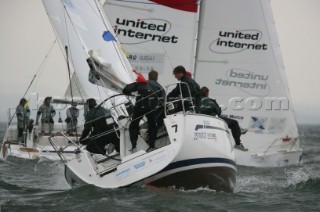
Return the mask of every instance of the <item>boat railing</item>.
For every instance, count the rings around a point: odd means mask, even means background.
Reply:
[[[293,140],[292,145],[290,146],[290,150],[291,152],[293,148],[300,140],[300,136],[296,136],[298,137],[294,137]]]
[[[75,147],[74,152],[76,154],[80,152],[81,150],[81,146],[76,142],[71,139],[63,132],[59,132],[59,135],[63,136],[64,138],[68,140],[68,145],[61,147],[63,146],[58,146],[54,140],[55,135],[53,135],[49,136],[49,141],[51,145],[55,151],[58,155],[60,159],[63,163],[67,163],[67,160],[65,156],[64,157],[64,152],[69,146],[73,146]]]
[[[279,141],[282,141],[283,143],[283,138],[277,138],[265,149],[267,150],[263,151],[263,155],[267,155],[269,152],[270,151],[271,151],[273,147],[276,147],[277,149]],[[299,140],[300,137],[299,136],[297,137],[293,137],[291,138],[292,140],[289,150],[289,151],[293,151],[292,150],[294,146]]]
[[[166,86],[166,93],[168,93],[169,88],[173,87],[174,86],[178,86],[179,90],[179,96],[172,99],[166,98],[165,99],[165,116],[169,115],[170,114],[176,113],[181,111],[183,114],[190,113],[195,113],[195,107],[193,99],[191,93],[190,89],[187,83],[181,82],[176,83],[170,84]],[[186,86],[187,90],[187,94],[183,94],[181,85]]]
[[[9,126],[15,116],[16,114],[16,108],[9,108],[7,114],[8,122],[7,122],[8,124]]]
[[[133,107],[132,100],[130,97],[130,96],[123,94],[115,94],[102,101],[97,107],[102,107],[103,104],[108,105],[109,101],[110,103],[110,105],[106,107],[109,109],[109,110],[114,112],[116,116],[122,116],[120,115],[129,116],[130,114],[129,109],[132,105]],[[116,102],[116,99],[120,99],[121,96],[126,97],[125,99],[119,102]]]

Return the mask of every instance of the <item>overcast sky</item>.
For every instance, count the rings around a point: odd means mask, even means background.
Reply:
[[[57,72],[66,69],[60,52],[57,45],[55,45],[45,64],[45,68],[40,68],[47,54],[55,39],[52,29],[44,10],[41,0],[0,0],[0,87],[1,85],[0,94],[1,101],[0,110],[0,121],[7,121],[7,107],[16,107],[19,100],[23,95],[35,74],[45,76],[41,78],[42,82],[37,82],[37,90],[42,90],[46,87],[56,87],[45,95],[63,95],[66,88],[67,80],[67,72]],[[296,112],[298,123],[316,123],[320,124],[320,51],[320,0],[271,0],[276,26],[278,31],[281,48],[294,107]]]

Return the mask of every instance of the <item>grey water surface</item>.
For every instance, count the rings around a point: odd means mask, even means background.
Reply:
[[[133,187],[117,189],[103,189],[89,185],[73,188],[68,185],[64,177],[64,167],[60,162],[42,161],[31,161],[20,159],[12,159],[8,161],[0,161],[0,212],[11,211],[108,211],[114,212],[119,211],[245,211],[320,211],[320,134],[320,125],[300,125],[299,130],[303,135],[302,140],[304,152],[301,165],[283,168],[261,168],[238,166],[238,173],[236,187],[234,193],[218,192],[205,188],[188,191],[171,188]],[[0,143],[3,138],[6,125],[2,124],[0,128]]]

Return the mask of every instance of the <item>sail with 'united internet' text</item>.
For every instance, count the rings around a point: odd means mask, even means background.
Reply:
[[[277,35],[269,0],[246,0],[242,1],[230,0],[211,0],[202,2],[200,10],[200,19],[196,58],[195,79],[202,85],[207,86],[210,90],[210,95],[218,100],[223,107],[223,113],[230,118],[236,119],[243,128],[247,128],[248,132],[241,137],[243,145],[248,148],[249,152],[237,152],[237,162],[242,165],[265,166],[281,166],[299,164],[301,153],[300,141],[293,110]]]
[[[172,72],[173,68],[179,65],[183,64],[187,70],[192,71],[194,63],[195,37],[197,31],[194,25],[197,19],[197,1],[184,1],[180,0],[164,1],[150,1],[146,0],[132,1],[123,1],[109,0],[105,3],[104,8],[109,19],[113,26],[115,33],[119,39],[127,53],[128,58],[134,69],[146,75],[152,69],[156,70],[159,74],[159,82],[165,85],[175,82]]]

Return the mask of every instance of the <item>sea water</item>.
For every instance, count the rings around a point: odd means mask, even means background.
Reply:
[[[31,161],[19,159],[12,159],[8,161],[0,161],[0,212],[11,211],[108,211],[114,212],[119,211],[221,211],[320,211],[320,205],[319,201],[320,195],[320,125],[300,125],[299,130],[302,135],[303,153],[302,162],[300,166],[281,168],[261,168],[238,166],[238,171],[236,187],[234,193],[217,192],[206,188],[202,188],[187,191],[173,188],[133,187],[117,189],[103,189],[89,185],[73,188],[68,185],[64,177],[64,167],[60,162],[42,161]],[[1,142],[5,129],[5,124],[0,127],[0,134]]]

